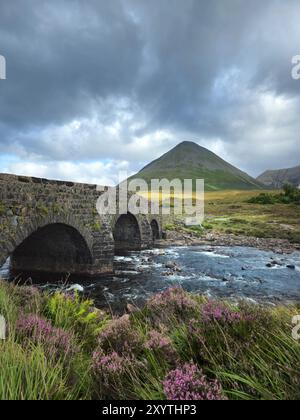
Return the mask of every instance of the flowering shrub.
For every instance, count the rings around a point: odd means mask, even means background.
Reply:
[[[98,341],[99,346],[105,351],[109,353],[109,352],[113,351],[121,355],[130,355],[134,352],[139,352],[142,347],[142,340],[138,333],[131,324],[129,315],[123,315],[122,317],[114,319],[110,322],[109,326],[104,331],[100,333]]]
[[[222,389],[220,384],[216,381],[210,381],[196,365],[190,363],[169,372],[164,382],[163,381],[164,393],[168,400],[224,400],[225,398],[222,394]]]
[[[53,327],[50,322],[36,315],[24,315],[16,322],[16,331],[21,338],[30,340],[36,344],[41,344],[45,349],[46,353],[49,357],[62,358],[68,358],[74,355],[78,350],[74,344],[73,335],[70,333],[62,329]]]
[[[177,357],[176,352],[173,347],[170,338],[164,335],[160,332],[156,330],[152,330],[149,334],[149,339],[144,343],[144,347],[147,349],[159,354],[163,356],[169,363],[176,362]]]
[[[224,305],[213,301],[209,301],[208,303],[202,306],[201,310],[202,314],[202,318],[204,322],[216,321],[230,324],[242,322],[253,321],[253,316],[247,315],[239,311],[235,311]]]
[[[93,352],[93,370],[96,375],[102,373],[105,380],[104,382],[107,383],[107,378],[113,375],[118,375],[122,374],[125,370],[126,366],[126,360],[124,357],[120,356],[115,352],[110,353],[109,355],[106,355],[100,350]]]
[[[147,302],[147,307],[152,313],[156,318],[165,320],[169,317],[175,316],[182,319],[194,312],[197,308],[197,302],[188,295],[182,288],[178,287],[173,287],[155,295]]]
[[[125,356],[121,356],[114,351],[106,355],[100,348],[93,353],[92,362],[92,370],[96,385],[95,393],[100,398],[119,399],[126,398],[128,390],[127,387],[129,372],[140,367],[135,359]]]

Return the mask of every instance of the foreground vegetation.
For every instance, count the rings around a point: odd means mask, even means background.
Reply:
[[[83,301],[76,295],[57,294],[52,295],[42,294],[34,287],[19,287],[0,282],[0,312],[8,321],[8,338],[0,343],[0,399],[255,399],[300,399],[300,343],[293,340],[291,332],[291,319],[298,311],[297,307],[267,309],[242,303],[237,306],[219,301],[210,301],[200,296],[187,294],[181,288],[173,288],[155,296],[141,309],[130,307],[130,312],[120,317],[114,317],[94,308],[92,301]]]

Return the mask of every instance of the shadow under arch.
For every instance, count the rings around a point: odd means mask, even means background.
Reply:
[[[155,242],[155,241],[160,239],[160,233],[159,222],[158,224],[157,220],[153,219],[150,224],[152,233],[152,241]]]
[[[128,251],[136,251],[141,250],[142,244],[142,237],[140,227],[137,218],[129,212],[127,214],[123,214],[119,216],[114,226],[113,231],[113,235],[115,243],[115,254],[122,254]]]
[[[81,273],[87,273],[89,268],[93,262],[92,252],[85,238],[79,230],[75,227],[66,223],[56,222],[43,223],[43,226],[38,227],[26,236],[16,247],[11,254],[11,268],[13,272],[41,272],[64,273],[76,274]]]

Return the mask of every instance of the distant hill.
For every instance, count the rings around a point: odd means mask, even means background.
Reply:
[[[237,189],[241,190],[250,189],[259,189],[263,186],[257,181],[245,173],[225,161],[212,152],[192,142],[183,142],[162,156],[145,167],[137,174],[130,178],[142,178],[148,182],[152,179],[161,179],[165,178],[171,180],[176,178],[183,179],[205,179],[205,187],[207,191],[223,190],[230,189],[230,190]]]
[[[287,169],[275,170],[269,170],[260,175],[257,179],[257,181],[269,187],[276,188],[281,188],[284,184],[289,183],[299,187],[300,183],[300,166],[295,167]]]

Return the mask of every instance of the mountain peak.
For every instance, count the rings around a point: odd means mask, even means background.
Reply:
[[[257,178],[257,180],[268,187],[273,188],[281,188],[284,184],[289,183],[299,187],[300,183],[300,166],[296,167],[276,170],[267,170]]]
[[[174,147],[183,147],[188,146],[199,147],[199,146],[196,142],[190,141],[183,141],[176,146]]]
[[[151,179],[161,179],[165,178],[170,180],[178,178],[182,180],[187,179],[205,179],[206,190],[239,189],[257,189],[261,188],[261,184],[245,173],[228,163],[212,152],[192,141],[183,141],[168,152],[142,169],[136,176],[139,178],[145,179],[148,183]]]
[[[181,149],[192,150],[196,150],[205,149],[205,148],[201,146],[197,143],[192,141],[182,141],[182,142],[176,145],[172,150]]]

